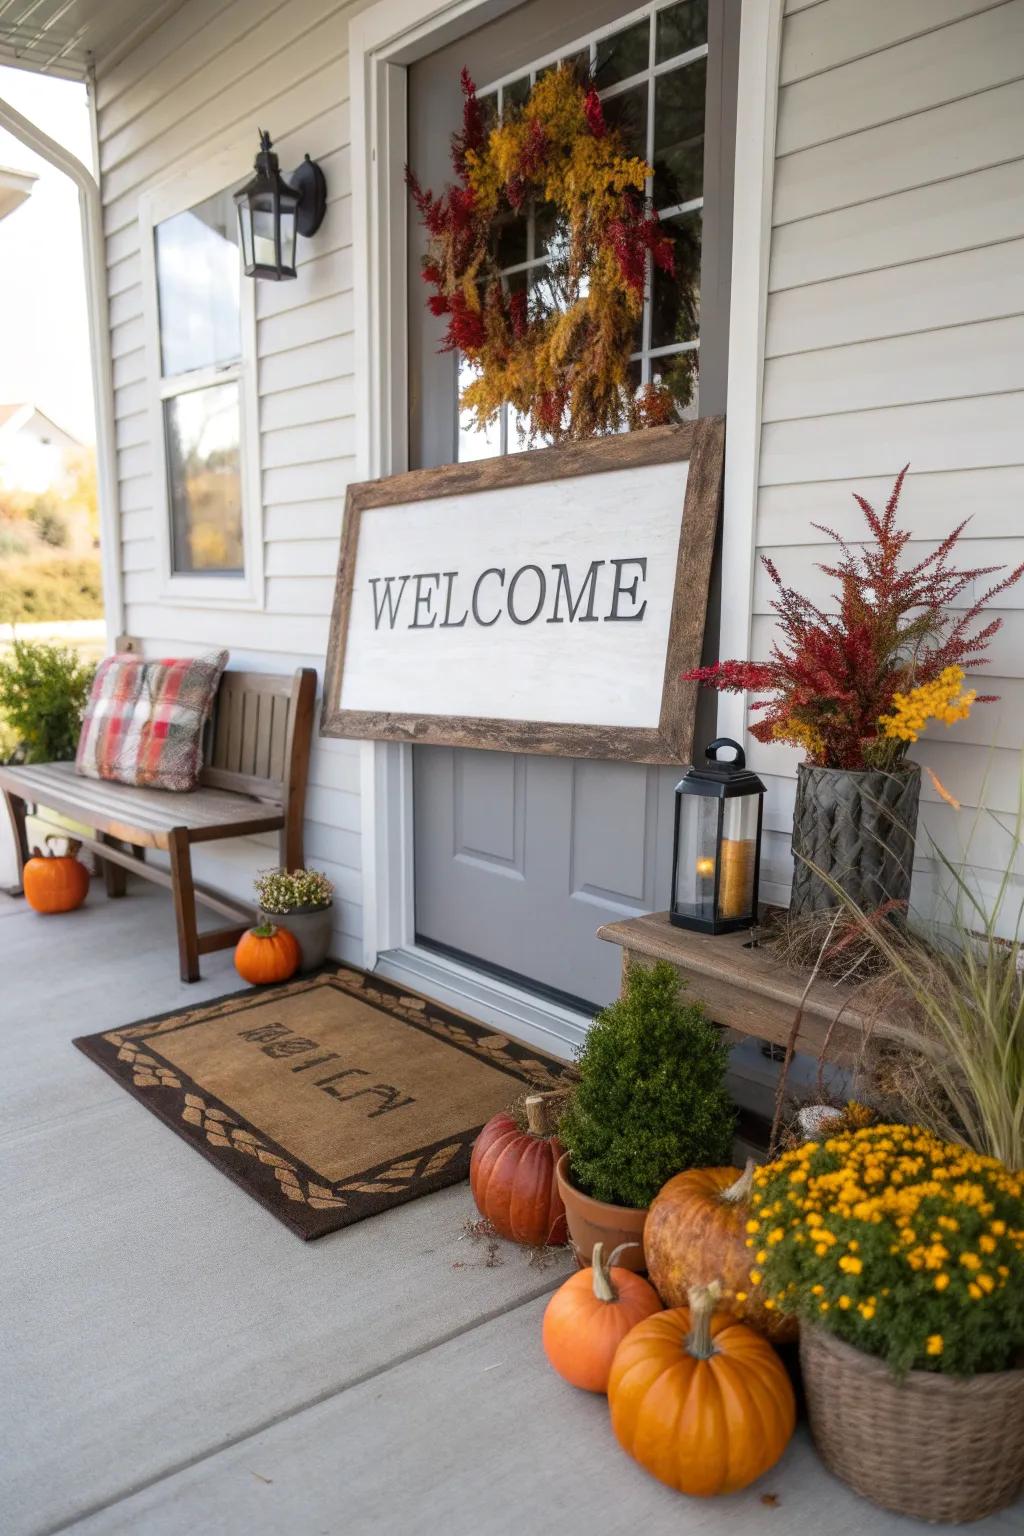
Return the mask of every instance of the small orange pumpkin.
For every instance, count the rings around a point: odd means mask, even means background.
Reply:
[[[722,1308],[778,1343],[792,1341],[798,1334],[797,1319],[765,1305],[764,1295],[750,1280],[753,1257],[745,1239],[755,1161],[750,1159],[742,1173],[737,1168],[692,1168],[673,1177],[661,1189],[651,1205],[644,1228],[644,1250],[649,1276],[667,1308],[685,1305],[691,1287],[720,1281]]]
[[[624,1244],[614,1250],[605,1264],[603,1242],[593,1246],[592,1267],[576,1272],[554,1293],[545,1311],[543,1323],[543,1346],[549,1362],[558,1374],[577,1388],[600,1393],[607,1392],[610,1367],[619,1343],[636,1324],[663,1308],[655,1289],[638,1274],[614,1264]]]
[[[564,1148],[549,1129],[547,1103],[541,1095],[532,1095],[525,1100],[528,1129],[524,1133],[513,1116],[505,1112],[496,1115],[484,1126],[473,1147],[469,1175],[472,1194],[480,1211],[502,1237],[528,1245],[561,1245],[567,1241],[565,1210],[557,1185],[555,1170]]]
[[[298,942],[289,930],[270,923],[265,923],[248,930],[239,940],[234,955],[235,967],[244,980],[256,985],[282,982],[290,978],[299,966],[301,956]]]
[[[82,844],[72,839],[58,839],[52,834],[45,839],[46,851],[34,848],[32,857],[25,862],[22,877],[24,895],[29,905],[38,913],[47,914],[75,911],[84,901],[89,891],[89,871],[75,856]],[[66,842],[65,854],[56,854],[51,846],[54,841]]]
[[[636,1325],[619,1345],[610,1372],[608,1393],[613,1429],[621,1445],[654,1476],[684,1494],[706,1496],[742,1490],[775,1465],[787,1446],[795,1425],[795,1398],[788,1375],[773,1347],[761,1335],[726,1312],[713,1313],[718,1286],[695,1287],[690,1294],[690,1305],[661,1312]]]

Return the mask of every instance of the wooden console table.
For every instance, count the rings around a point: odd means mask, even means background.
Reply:
[[[689,931],[672,925],[666,912],[605,924],[598,929],[598,937],[623,948],[623,972],[631,962],[651,966],[662,959],[674,965],[692,997],[703,1002],[714,1021],[737,1036],[753,1037],[785,1047],[803,998],[803,1011],[795,1049],[818,1057],[826,1043],[829,1060],[849,1064],[857,1060],[867,1033],[890,1039],[906,1038],[892,1020],[874,1013],[869,1016],[857,1007],[855,989],[816,979],[804,997],[808,979],[784,967],[763,949],[751,946],[751,932],[712,936]]]

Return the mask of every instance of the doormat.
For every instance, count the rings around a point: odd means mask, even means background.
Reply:
[[[78,1038],[73,1043],[239,1186],[306,1240],[319,1236],[465,1179],[473,1142],[486,1120],[522,1094],[565,1085],[567,1064],[388,981],[341,966],[287,984],[233,994],[192,1010],[167,1013],[123,1028]]]

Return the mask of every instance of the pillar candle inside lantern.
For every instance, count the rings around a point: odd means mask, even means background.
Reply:
[[[720,856],[719,916],[726,919],[743,917],[749,912],[751,897],[755,851],[755,841],[751,839],[722,839]]]

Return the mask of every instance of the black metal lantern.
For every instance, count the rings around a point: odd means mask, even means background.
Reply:
[[[676,788],[671,923],[689,929],[716,935],[750,928],[757,920],[762,811],[765,787],[756,774],[746,768],[742,746],[728,738],[719,738],[706,747],[704,766],[690,768]],[[734,749],[734,759],[719,762],[717,754],[723,748]]]
[[[297,277],[295,259],[297,235],[312,236],[321,225],[326,207],[326,182],[320,167],[307,156],[287,182],[280,176],[278,156],[273,152],[269,133],[260,129],[260,150],[254,161],[255,177],[235,195],[244,270],[247,276],[279,280]]]

